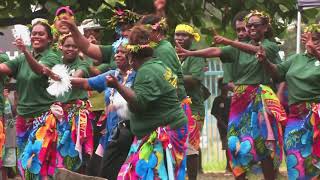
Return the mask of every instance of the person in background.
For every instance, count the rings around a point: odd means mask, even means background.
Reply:
[[[5,75],[1,74],[0,77],[0,92],[3,92],[1,93],[0,94],[0,161],[2,176],[3,179],[6,179],[7,177],[6,169],[3,165],[4,158],[6,158],[7,157],[3,156],[4,153],[2,152],[6,152],[5,145],[5,125],[4,114],[5,102],[5,98],[3,93],[5,84],[7,78]],[[9,57],[8,56],[4,51],[0,50],[0,63],[8,62],[9,61]]]
[[[7,180],[8,176],[10,178],[14,178],[15,174],[14,169],[16,168],[17,164],[16,149],[17,151],[16,138],[16,127],[15,129],[16,115],[17,95],[15,89],[15,84],[13,83],[6,83],[6,88],[5,88],[3,93],[5,105],[4,109],[4,113],[3,115],[5,123],[5,142],[3,154],[2,171],[2,180]]]
[[[204,122],[204,117],[205,113],[204,106],[204,98],[202,95],[202,81],[204,78],[204,69],[206,65],[206,61],[205,58],[197,57],[189,56],[191,57],[179,57],[180,61],[182,65],[182,69],[184,85],[187,95],[190,97],[192,102],[190,106],[192,111],[192,118],[188,119],[188,129],[189,135],[188,139],[187,162],[187,166],[188,178],[191,180],[197,180],[198,168],[199,161],[200,145],[200,140],[201,132]],[[187,24],[180,24],[176,26],[174,40],[181,45],[184,49],[191,49],[194,40],[198,42],[200,39],[200,34],[196,33],[193,27]]]
[[[74,13],[70,8],[69,6],[63,6],[61,7],[60,7],[56,10],[55,15],[54,21],[52,27],[51,25],[52,30],[54,43],[58,43],[59,39],[60,36],[64,34],[68,34],[70,32],[69,28],[62,23],[60,22],[63,20],[70,20],[74,21],[75,20]]]
[[[88,93],[89,100],[91,104],[91,110],[94,117],[92,123],[94,136],[94,145],[93,150],[97,149],[102,133],[105,128],[102,121],[106,118],[105,112],[105,108],[104,93],[100,93],[96,91],[87,91]],[[89,42],[94,44],[101,45],[102,32],[103,28],[100,24],[93,19],[85,19],[81,24],[80,28],[83,32],[83,35],[87,38]],[[82,58],[86,58],[86,59],[90,65],[89,70],[90,76],[96,76],[102,73],[107,71],[111,68],[110,64],[100,63],[82,54]],[[99,170],[97,164],[100,164],[102,158],[95,153],[93,153],[92,156],[87,165],[85,174],[92,176],[98,176]]]
[[[255,54],[259,51],[261,44],[266,50],[268,59],[275,63],[279,62],[280,58],[278,53],[279,49],[278,45],[270,40],[272,37],[271,21],[270,16],[265,13],[254,10],[246,16],[245,21],[251,41],[246,43],[228,39],[219,35],[214,36],[215,43],[226,45],[231,45],[220,48],[212,47],[201,50],[193,51],[184,50],[177,42],[177,52],[183,56],[220,57],[221,62],[227,62],[234,63],[237,68],[236,74],[233,79],[236,85],[232,99],[228,125],[228,153],[233,174],[236,179],[246,179],[249,172],[258,173],[261,168],[265,179],[270,180],[276,179],[277,171],[282,159],[282,149],[283,147],[281,123],[284,124],[287,118],[285,111],[271,87],[272,84],[271,77],[258,62],[258,60]]]
[[[93,154],[93,141],[92,118],[90,108],[90,103],[86,100],[88,99],[87,90],[71,89],[62,96],[57,97],[58,101],[62,103],[64,114],[62,120],[59,120],[57,128],[58,130],[58,142],[57,147],[58,151],[57,156],[57,167],[61,168],[62,167],[72,171],[79,171],[83,173],[83,170],[88,160]],[[62,54],[62,63],[69,69],[71,77],[89,77],[89,65],[87,61],[80,59],[79,55],[79,51],[71,35],[72,34],[65,34],[60,36],[60,40],[59,41]]]
[[[149,15],[143,16],[139,22],[138,23],[146,26],[149,27],[152,32],[150,37],[153,42],[157,43],[157,45],[154,50],[154,56],[157,57],[167,66],[172,70],[173,74],[177,75],[178,79],[176,83],[178,88],[177,91],[178,96],[181,101],[185,100],[187,96],[184,85],[183,75],[182,71],[182,67],[175,50],[171,43],[166,39],[166,33],[168,26],[165,18],[155,15],[151,14]]]
[[[158,16],[162,17],[166,17],[166,10],[167,0],[154,0],[153,3],[155,11],[155,14]]]
[[[236,41],[237,40],[241,42],[249,42],[250,40],[249,35],[246,28],[245,23],[245,18],[249,13],[246,11],[241,11],[237,13],[233,19],[232,24],[232,28],[235,30],[237,37]],[[236,75],[237,67],[233,67],[236,65],[233,63],[224,63],[222,64],[223,74],[223,83],[230,83],[230,87],[234,87],[232,75],[233,77],[235,73]]]
[[[124,85],[129,88],[132,86],[136,74],[130,66],[126,53],[125,45],[128,41],[124,38],[122,43],[119,47],[115,55],[115,61],[117,65],[117,70],[111,70],[97,76],[86,79],[84,78],[73,78],[72,83],[74,86],[86,89],[94,89],[105,94],[104,100],[106,104],[105,134],[101,138],[96,153],[98,157],[102,158],[101,163],[93,164],[94,168],[99,170],[98,176],[113,180],[117,179],[117,176],[120,169],[127,156],[133,139],[133,135],[130,131],[130,114],[126,107],[126,103],[117,90],[106,85],[106,76],[110,74],[114,76]]]
[[[212,104],[211,114],[215,117],[217,121],[217,125],[223,150],[226,150],[226,157],[227,161],[226,170],[227,171],[231,172],[231,168],[229,163],[229,158],[227,148],[228,148],[227,135],[228,123],[229,119],[229,115],[231,103],[231,98],[232,97],[228,96],[229,91],[232,91],[231,86],[230,88],[229,83],[224,84],[223,82],[223,78],[219,78],[218,81],[218,87],[220,91],[220,95],[216,97],[215,98]]]

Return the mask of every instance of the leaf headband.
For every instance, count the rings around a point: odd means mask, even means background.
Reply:
[[[154,49],[158,44],[152,41],[147,44],[143,44],[143,45],[138,44],[134,45],[130,44],[125,45],[125,48],[131,53],[136,53],[140,50],[146,48],[150,48]]]
[[[314,33],[320,33],[320,24],[312,24],[308,25],[308,26],[304,28],[304,32],[307,33],[307,32]]]
[[[271,24],[271,19],[270,17],[266,12],[262,11],[261,12],[257,10],[252,10],[245,18],[244,20],[246,24],[247,22],[248,24],[249,19],[253,16],[257,16],[259,17],[267,20],[267,24]]]
[[[200,37],[199,33],[195,32],[194,28],[192,26],[185,24],[180,24],[176,26],[175,33],[180,32],[185,32],[193,36],[195,40],[195,41],[199,42],[200,41]]]

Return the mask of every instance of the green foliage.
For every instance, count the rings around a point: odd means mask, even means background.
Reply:
[[[210,35],[205,37],[207,44],[211,43],[212,28],[213,29],[220,34],[233,39],[235,35],[231,27],[231,22],[237,12],[245,10],[248,11],[255,9],[262,10],[268,13],[272,18],[272,26],[274,30],[274,34],[281,38],[286,35],[285,31],[288,24],[292,22],[296,17],[297,12],[296,5],[296,0],[173,0],[175,1],[167,0],[167,6],[166,11],[168,19],[168,23],[170,28],[169,34],[173,34],[174,27],[178,24],[183,22],[192,24],[198,28],[205,35]],[[125,2],[127,8],[141,14],[145,14],[154,12],[153,4],[153,0],[124,0],[120,1],[114,0],[2,0],[0,3],[0,20],[6,18],[11,18],[24,17],[27,25],[34,16],[33,10],[30,5],[40,6],[46,8],[47,12],[44,18],[53,19],[55,10],[60,6],[69,5],[76,13],[76,18],[79,23],[86,18],[94,18],[99,19],[102,24],[107,27],[107,23],[113,15],[113,10],[115,6],[123,7]],[[305,22],[315,18],[315,14],[318,14],[318,10],[312,9],[303,13],[303,19]],[[108,30],[106,33],[111,34],[112,30]]]

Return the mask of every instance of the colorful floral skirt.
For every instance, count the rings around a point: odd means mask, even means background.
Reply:
[[[90,109],[90,105],[87,101],[78,100],[71,104],[63,104],[62,106],[64,110],[64,117],[59,121],[58,126],[58,141],[57,148],[58,152],[57,157],[57,167],[63,167],[69,170],[75,171],[79,169],[82,164],[83,158],[83,153],[87,154],[91,156],[93,152],[93,136],[92,121],[94,117],[89,110]]]
[[[187,117],[188,121],[188,133],[187,154],[188,155],[198,154],[199,153],[200,145],[200,139],[203,122],[203,120],[205,119],[198,115],[192,115],[192,111],[190,107],[191,99],[189,98],[185,98],[182,102],[182,107]]]
[[[126,162],[122,166],[120,171],[118,175],[118,180],[134,180],[143,179],[141,180],[158,179],[184,180],[186,175],[185,171],[186,167],[186,143],[188,135],[188,131],[187,124],[181,127],[176,129],[171,129],[168,127],[160,127],[149,135],[142,138],[143,139],[138,139],[135,137],[130,149]]]
[[[280,123],[285,123],[286,119],[286,114],[277,97],[270,87],[262,85],[257,86],[249,85],[241,85],[236,87],[232,99],[231,107],[228,126],[228,152],[233,173],[236,177],[250,171],[257,174],[262,169],[258,166],[259,162],[267,158],[271,158],[273,160],[274,168],[278,168],[282,159],[282,129]]]
[[[302,179],[311,179],[316,177],[320,175],[320,130],[319,132],[320,124],[320,119],[319,115],[320,109],[320,104],[310,103],[300,103],[289,106],[290,108],[287,125],[285,129],[284,138],[284,147],[286,155],[286,160],[289,180]]]
[[[53,176],[55,171],[56,165],[56,152],[57,138],[56,119],[54,115],[49,111],[44,113],[40,116],[35,118],[23,118],[22,116],[18,116],[16,120],[17,145],[18,149],[18,167],[21,175],[23,179],[32,180],[36,180],[40,179],[45,176]]]
[[[3,157],[5,150],[5,127],[3,122],[3,118],[1,116],[0,119],[0,169],[3,165],[3,163],[4,155]]]

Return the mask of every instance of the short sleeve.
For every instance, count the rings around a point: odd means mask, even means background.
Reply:
[[[279,48],[277,44],[273,42],[267,41],[265,41],[267,42],[262,44],[262,45],[265,50],[266,54],[266,56],[271,62],[275,64],[279,64],[281,61],[280,57],[278,53],[280,49]]]
[[[90,88],[92,88],[92,89],[97,91],[100,92],[104,91],[107,87],[106,83],[106,79],[105,77],[110,74],[114,74],[114,71],[110,71],[106,72],[97,76],[89,78],[88,81]]]
[[[112,46],[110,45],[103,45],[102,47],[102,45],[98,47],[100,48],[102,55],[102,63],[110,63],[111,59],[113,55]]]
[[[87,78],[87,77],[91,76],[89,74],[89,67],[90,65],[88,64],[90,63],[84,60],[80,60],[80,63],[77,69],[80,70],[82,70],[84,74],[83,73],[83,77]]]
[[[42,64],[48,67],[48,68],[52,68],[53,66],[57,64],[61,64],[62,62],[60,57],[56,54],[51,52],[52,53],[48,53],[47,55],[40,58],[39,62],[41,62],[41,64]]]
[[[109,70],[110,70],[110,65],[105,63],[101,64],[95,67],[99,70],[99,71],[103,73]]]
[[[18,73],[21,62],[24,60],[24,55],[21,55],[19,56],[14,59],[10,61],[5,62],[4,64],[6,64],[8,66],[12,73],[13,77],[17,77],[16,76]]]
[[[159,87],[158,81],[155,73],[148,69],[144,69],[143,71],[138,72],[134,83],[134,87],[133,88],[136,95],[137,104],[140,106],[139,109],[145,109],[150,102],[154,101],[160,97],[161,95],[161,87]]]
[[[193,58],[190,63],[189,70],[189,74],[192,75],[193,78],[201,81],[202,79],[203,81],[204,75],[204,68],[206,64],[205,63],[205,58]]]
[[[289,69],[292,63],[294,58],[297,55],[292,55],[294,56],[291,56],[286,60],[279,64],[277,64],[277,69],[280,75],[280,79],[283,80],[285,80],[285,76]]]
[[[230,46],[227,46],[220,48],[221,52],[220,59],[223,63],[228,62],[226,63],[230,62],[234,62],[238,57],[237,56],[238,53],[236,53],[240,51],[239,50]]]

